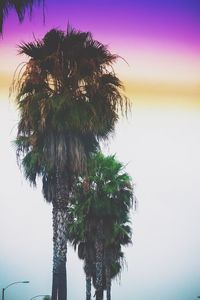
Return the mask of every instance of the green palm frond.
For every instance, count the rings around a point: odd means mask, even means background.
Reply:
[[[94,230],[94,237],[95,235],[95,228],[100,219],[104,220],[104,233],[107,245],[121,244],[122,245],[129,244],[131,241],[131,227],[127,224],[130,222],[129,217],[129,212],[132,206],[133,192],[130,176],[125,172],[122,164],[116,160],[114,155],[106,157],[101,153],[97,153],[89,159],[88,173],[85,179],[80,177],[79,181],[74,188],[72,201],[76,223],[80,225],[80,221],[82,229],[78,231],[82,233],[82,239],[87,230],[88,226]]]

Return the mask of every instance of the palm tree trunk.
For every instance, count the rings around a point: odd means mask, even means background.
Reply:
[[[53,273],[52,296],[52,300],[64,300],[68,299],[66,297],[67,293],[66,292],[67,288],[66,275],[66,257],[67,249],[66,226],[66,222],[68,215],[67,210],[59,209],[55,207],[53,207]]]
[[[91,300],[91,275],[87,274],[86,275],[86,300]]]
[[[53,202],[53,269],[52,292],[52,300],[67,300],[67,283],[66,266],[67,244],[67,226],[69,221],[68,204],[68,192],[66,182],[63,178],[65,177],[60,174],[57,169],[56,176],[56,198]]]
[[[105,263],[105,274],[106,284],[106,288],[107,300],[111,300],[111,251],[110,247],[106,247],[106,249],[104,251],[104,255],[105,255],[104,259]]]
[[[99,222],[97,226],[97,238],[95,242],[96,260],[96,284],[95,282],[96,287],[96,291],[95,296],[96,294],[96,300],[103,300],[103,255],[103,233],[102,222]]]
[[[107,300],[111,300],[111,278],[110,265],[108,265],[110,264],[106,265],[106,286]]]
[[[90,243],[86,242],[85,245],[85,264],[84,269],[86,277],[86,300],[91,300],[91,294],[92,276],[92,270],[94,259],[94,248],[92,247]],[[87,238],[86,239],[87,241]]]

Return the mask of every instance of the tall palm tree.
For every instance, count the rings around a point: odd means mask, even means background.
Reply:
[[[19,107],[20,117],[16,142],[17,146],[17,156],[24,169],[25,175],[32,183],[36,185],[36,177],[41,175],[43,183],[43,192],[45,199],[53,204],[53,273],[52,300],[66,300],[66,269],[67,233],[66,224],[70,223],[69,208],[71,189],[73,182],[77,176],[87,171],[86,158],[98,148],[99,140],[107,138],[114,128],[119,116],[119,109],[125,113],[127,109],[127,100],[120,91],[122,85],[111,67],[118,57],[109,52],[106,46],[93,39],[91,33],[77,31],[69,26],[66,32],[54,29],[48,32],[42,40],[36,40],[30,43],[24,43],[20,45],[19,52],[28,56],[29,60],[22,68],[14,79],[13,86],[17,93],[16,99]]]
[[[84,245],[90,244],[94,250],[95,256],[93,263],[94,268],[90,268],[90,276],[93,276],[93,280],[96,291],[96,300],[103,300],[104,281],[106,281],[107,299],[110,300],[111,279],[113,271],[113,265],[120,261],[121,246],[131,243],[131,230],[128,224],[129,220],[128,216],[132,204],[133,196],[133,192],[130,175],[123,171],[123,165],[112,156],[105,157],[102,153],[97,153],[89,160],[87,177],[80,177],[78,182],[74,187],[72,203],[72,209],[74,217],[74,222],[70,226],[70,230],[74,244],[78,241]],[[87,247],[85,247],[85,253],[84,257],[86,260]],[[90,298],[85,298],[89,300]]]
[[[3,30],[3,25],[4,21],[8,14],[11,9],[13,9],[16,11],[18,18],[20,22],[21,23],[24,19],[25,14],[28,9],[31,17],[32,13],[32,11],[33,5],[43,3],[44,5],[44,0],[1,0],[0,3],[0,35],[2,34]]]

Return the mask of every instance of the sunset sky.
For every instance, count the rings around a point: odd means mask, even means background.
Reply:
[[[22,57],[16,56],[17,50],[16,45],[23,41],[31,41],[33,37],[40,38],[49,30],[54,27],[65,30],[68,22],[73,26],[81,30],[91,31],[96,39],[104,43],[109,45],[111,51],[120,55],[128,62],[129,66],[123,61],[119,61],[117,68],[129,91],[134,93],[134,91],[143,93],[148,92],[158,93],[159,91],[183,93],[191,93],[199,95],[200,91],[199,84],[200,56],[200,20],[199,16],[200,6],[200,0],[186,0],[164,1],[130,1],[92,1],[46,1],[45,10],[45,25],[43,22],[43,8],[33,10],[32,22],[26,16],[24,24],[20,25],[14,12],[10,12],[9,18],[5,19],[3,39],[0,41],[1,69],[0,75],[2,88],[6,86],[10,83],[14,68],[22,61]]]
[[[51,220],[51,206],[46,204],[42,197],[40,183],[38,189],[32,189],[25,180],[17,167],[14,148],[12,142],[16,136],[17,116],[16,107],[12,101],[14,97],[8,98],[9,89],[16,67],[28,58],[17,55],[17,45],[23,41],[27,42],[37,38],[42,38],[47,31],[53,28],[66,29],[68,23],[83,31],[91,31],[94,38],[108,45],[111,52],[122,57],[115,66],[115,71],[124,84],[128,95],[132,103],[132,112],[127,120],[120,120],[114,137],[110,139],[105,151],[109,153],[115,153],[118,158],[127,165],[127,170],[133,178],[138,205],[138,209],[133,215],[133,245],[126,250],[128,268],[124,268],[121,284],[114,283],[113,292],[113,300],[192,300],[200,294],[200,220],[199,216],[200,206],[200,139],[200,0],[170,0],[166,1],[156,0],[95,0],[76,1],[60,0],[45,0],[45,24],[43,20],[43,7],[34,8],[31,21],[26,15],[25,21],[20,25],[14,11],[10,12],[4,23],[3,36],[0,40],[0,127],[1,165],[0,180],[1,184],[0,195],[0,289],[11,282],[21,280],[30,280],[30,284],[14,286],[7,291],[6,300],[26,300],[38,294],[51,294],[52,237]],[[84,280],[81,264],[70,249],[68,261],[68,272],[69,300],[76,300],[84,297]]]

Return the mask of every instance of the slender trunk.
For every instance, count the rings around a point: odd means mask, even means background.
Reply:
[[[87,274],[86,275],[86,300],[91,300],[91,275]]]
[[[91,278],[90,262],[89,251],[88,247],[86,245],[85,261],[84,271],[85,271],[86,287],[86,300],[91,300],[91,280],[92,276]]]
[[[66,222],[68,215],[67,210],[60,209],[53,207],[53,273],[52,296],[52,300],[66,300],[66,292],[67,288],[66,275],[66,256],[67,250],[66,227]]]
[[[102,222],[99,222],[97,226],[97,238],[95,242],[96,261],[96,284],[95,282],[96,288],[96,300],[103,300],[103,256],[104,258],[103,249],[103,233]]]
[[[110,247],[107,247],[105,250],[105,259],[104,257],[105,265],[105,274],[106,284],[106,288],[107,300],[111,300],[111,251]]]
[[[69,221],[68,206],[68,192],[66,182],[67,181],[62,178],[66,178],[60,174],[57,169],[56,176],[56,196],[53,202],[53,269],[52,292],[52,300],[67,300],[67,283],[66,266],[67,244],[67,225]]]
[[[111,278],[110,265],[108,265],[110,264],[106,265],[106,286],[107,300],[111,300]]]

